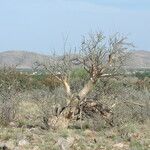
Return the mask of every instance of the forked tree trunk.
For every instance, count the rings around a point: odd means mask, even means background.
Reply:
[[[85,86],[83,88],[75,98],[74,96],[70,97],[70,103],[68,104],[68,108],[66,108],[66,114],[65,116],[69,119],[75,118],[74,117],[74,116],[76,112],[77,108],[80,104],[92,90],[94,86],[94,84],[97,82],[93,82],[91,78],[86,85],[85,83]]]
[[[79,96],[79,100],[81,100],[82,101],[88,94],[89,93],[91,92],[96,82],[93,82],[91,78],[86,85],[84,87],[79,93],[78,96]]]
[[[61,128],[68,127],[69,124],[72,119],[73,121],[75,116],[78,112],[80,103],[81,103],[92,90],[96,82],[94,82],[90,79],[86,85],[85,83],[85,86],[83,88],[75,98],[71,92],[70,87],[68,83],[69,82],[63,81],[64,86],[66,90],[66,92],[68,96],[69,99],[70,97],[70,100],[66,107],[64,108],[62,108],[62,110],[57,118],[54,119],[57,119],[55,126],[57,128]]]

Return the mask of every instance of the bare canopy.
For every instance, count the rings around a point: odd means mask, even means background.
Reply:
[[[76,113],[79,105],[80,107],[83,103],[83,101],[86,102],[86,98],[88,94],[92,91],[99,78],[109,77],[113,77],[120,74],[121,69],[122,70],[125,61],[128,56],[128,52],[129,50],[132,46],[132,44],[126,42],[127,38],[125,37],[119,36],[119,34],[114,34],[116,35],[112,36],[107,40],[106,39],[101,32],[94,33],[90,34],[89,34],[88,38],[84,37],[81,43],[80,49],[78,54],[74,54],[69,52],[64,54],[63,57],[54,56],[52,57],[49,65],[43,65],[45,69],[49,71],[49,73],[62,83],[64,85],[67,96],[67,99],[69,99],[69,103],[68,101],[66,108],[61,110],[60,114],[69,119],[74,118],[75,114],[75,111]],[[89,75],[89,80],[80,91],[76,94],[72,93],[69,81],[71,80],[70,77],[71,69],[76,65],[78,65],[86,70]],[[91,107],[95,107],[95,109],[98,105],[96,103],[92,103]],[[90,105],[85,105],[88,106]]]

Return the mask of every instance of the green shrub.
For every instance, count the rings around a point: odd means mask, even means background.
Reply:
[[[138,79],[144,79],[145,77],[149,77],[150,79],[150,71],[145,71],[143,72],[136,72],[135,75]]]
[[[86,79],[88,76],[88,74],[85,69],[81,68],[77,68],[73,70],[71,74],[71,78],[74,79],[78,78],[81,79]]]

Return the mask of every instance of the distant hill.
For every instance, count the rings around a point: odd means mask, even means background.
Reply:
[[[141,50],[139,51],[133,51],[131,54],[131,58],[129,62],[130,63],[128,63],[130,68],[150,68],[150,51],[147,51]]]
[[[42,63],[49,60],[50,57],[49,56],[36,53],[24,51],[6,51],[4,52],[0,52],[0,66],[5,66],[3,65],[12,66],[18,66],[18,68],[32,68],[32,65],[37,61]],[[144,51],[140,50],[142,51],[134,51],[132,52],[130,57],[130,61],[128,61],[128,66],[131,68],[150,68],[150,51]]]
[[[49,56],[44,55],[36,53],[24,51],[6,51],[4,52],[0,52],[0,66],[5,66],[3,65],[10,66],[17,66],[19,68],[32,68],[32,65],[37,61],[42,63],[43,62],[47,61],[49,58]]]

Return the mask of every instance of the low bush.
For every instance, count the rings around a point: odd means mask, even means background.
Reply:
[[[16,109],[18,103],[14,98],[16,94],[20,91],[20,86],[17,78],[18,74],[15,69],[9,68],[2,68],[4,69],[0,70],[0,124],[6,125],[11,121],[12,121],[15,115]]]

